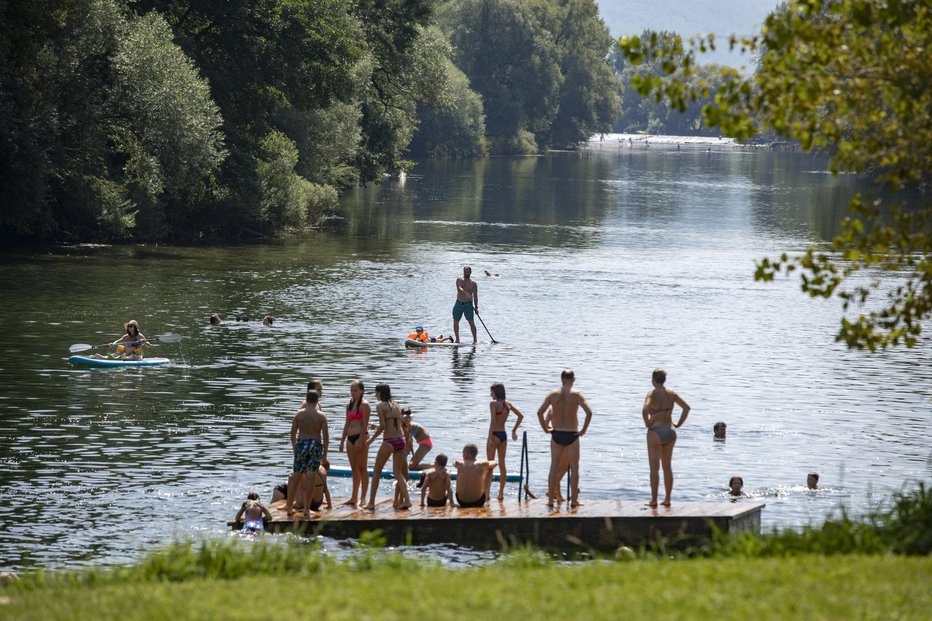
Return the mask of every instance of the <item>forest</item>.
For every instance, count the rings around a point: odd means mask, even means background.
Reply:
[[[610,130],[620,115],[621,86],[609,56],[616,47],[592,0],[7,0],[0,9],[0,236],[4,243],[153,242],[250,239],[307,229],[335,208],[341,191],[405,171],[417,157],[474,157],[489,154],[524,154],[576,146],[597,132]]]

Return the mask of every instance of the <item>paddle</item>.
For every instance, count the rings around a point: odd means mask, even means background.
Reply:
[[[480,315],[476,311],[476,317],[478,317],[483,326],[490,338],[493,344],[498,342],[492,336],[489,331],[485,324]]]
[[[154,345],[161,343],[176,343],[181,341],[182,337],[171,333],[168,333],[156,336],[149,340],[149,344]],[[97,345],[85,344],[76,344],[69,346],[69,352],[74,353],[105,347],[112,347],[118,344],[114,342]]]

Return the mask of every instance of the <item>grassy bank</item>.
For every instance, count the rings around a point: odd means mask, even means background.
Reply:
[[[718,559],[589,563],[568,566],[512,560],[481,568],[454,570],[392,559],[362,569],[350,563],[321,563],[316,572],[249,576],[236,579],[198,578],[176,582],[152,581],[73,585],[63,583],[36,589],[8,588],[1,591],[0,617],[7,619],[119,619],[123,621],[158,619],[252,619],[268,617],[339,619],[441,619],[464,618],[536,619],[551,615],[577,619],[654,619],[658,618],[723,619],[929,619],[932,608],[932,558],[807,555],[780,559]]]
[[[364,537],[357,550],[343,561],[321,553],[318,547],[286,539],[257,541],[245,546],[238,540],[172,545],[153,553],[133,566],[68,573],[32,573],[0,590],[0,619],[141,619],[251,619],[277,616],[334,619],[406,619],[499,618],[510,621],[556,616],[575,619],[762,619],[932,619],[932,498],[922,484],[914,493],[895,495],[890,505],[861,520],[837,519],[812,528],[759,535],[723,536],[702,547],[669,555],[662,550],[619,550],[615,558],[567,565],[536,551],[516,551],[487,566],[454,569],[381,551],[377,534]]]

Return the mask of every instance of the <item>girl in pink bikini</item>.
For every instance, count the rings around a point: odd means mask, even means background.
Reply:
[[[346,452],[352,472],[352,496],[343,504],[357,506],[357,492],[360,492],[358,496],[359,502],[365,502],[368,485],[368,428],[371,411],[370,405],[364,398],[364,385],[362,381],[356,380],[350,386],[351,398],[346,407],[346,418],[340,443],[339,452]]]
[[[386,384],[380,384],[375,387],[375,392],[378,402],[376,409],[379,421],[377,429],[368,442],[370,446],[383,431],[384,438],[375,458],[370,489],[370,499],[365,509],[375,511],[375,500],[383,467],[391,456],[393,463],[393,473],[396,487],[393,505],[395,509],[407,509],[412,507],[407,488],[407,464],[405,458],[406,433],[403,427],[401,410],[397,403],[392,400],[390,387]]]
[[[432,464],[422,464],[422,461],[432,448],[432,441],[429,432],[424,426],[414,422],[411,419],[412,414],[409,408],[402,409],[403,421],[408,433],[408,440],[406,448],[406,454],[413,451],[413,456],[408,466],[409,470],[425,470],[433,467]],[[414,444],[417,444],[417,450],[414,449]]]

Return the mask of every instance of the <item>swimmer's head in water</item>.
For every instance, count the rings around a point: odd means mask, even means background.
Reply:
[[[807,485],[809,489],[817,489],[819,480],[819,474],[815,472],[812,472],[807,475]]]
[[[741,476],[736,475],[731,477],[729,484],[730,491],[732,495],[738,495],[740,494],[744,484],[743,479]]]
[[[726,438],[726,427],[727,429],[726,423],[720,421],[714,424],[713,429],[714,437],[719,438]]]

